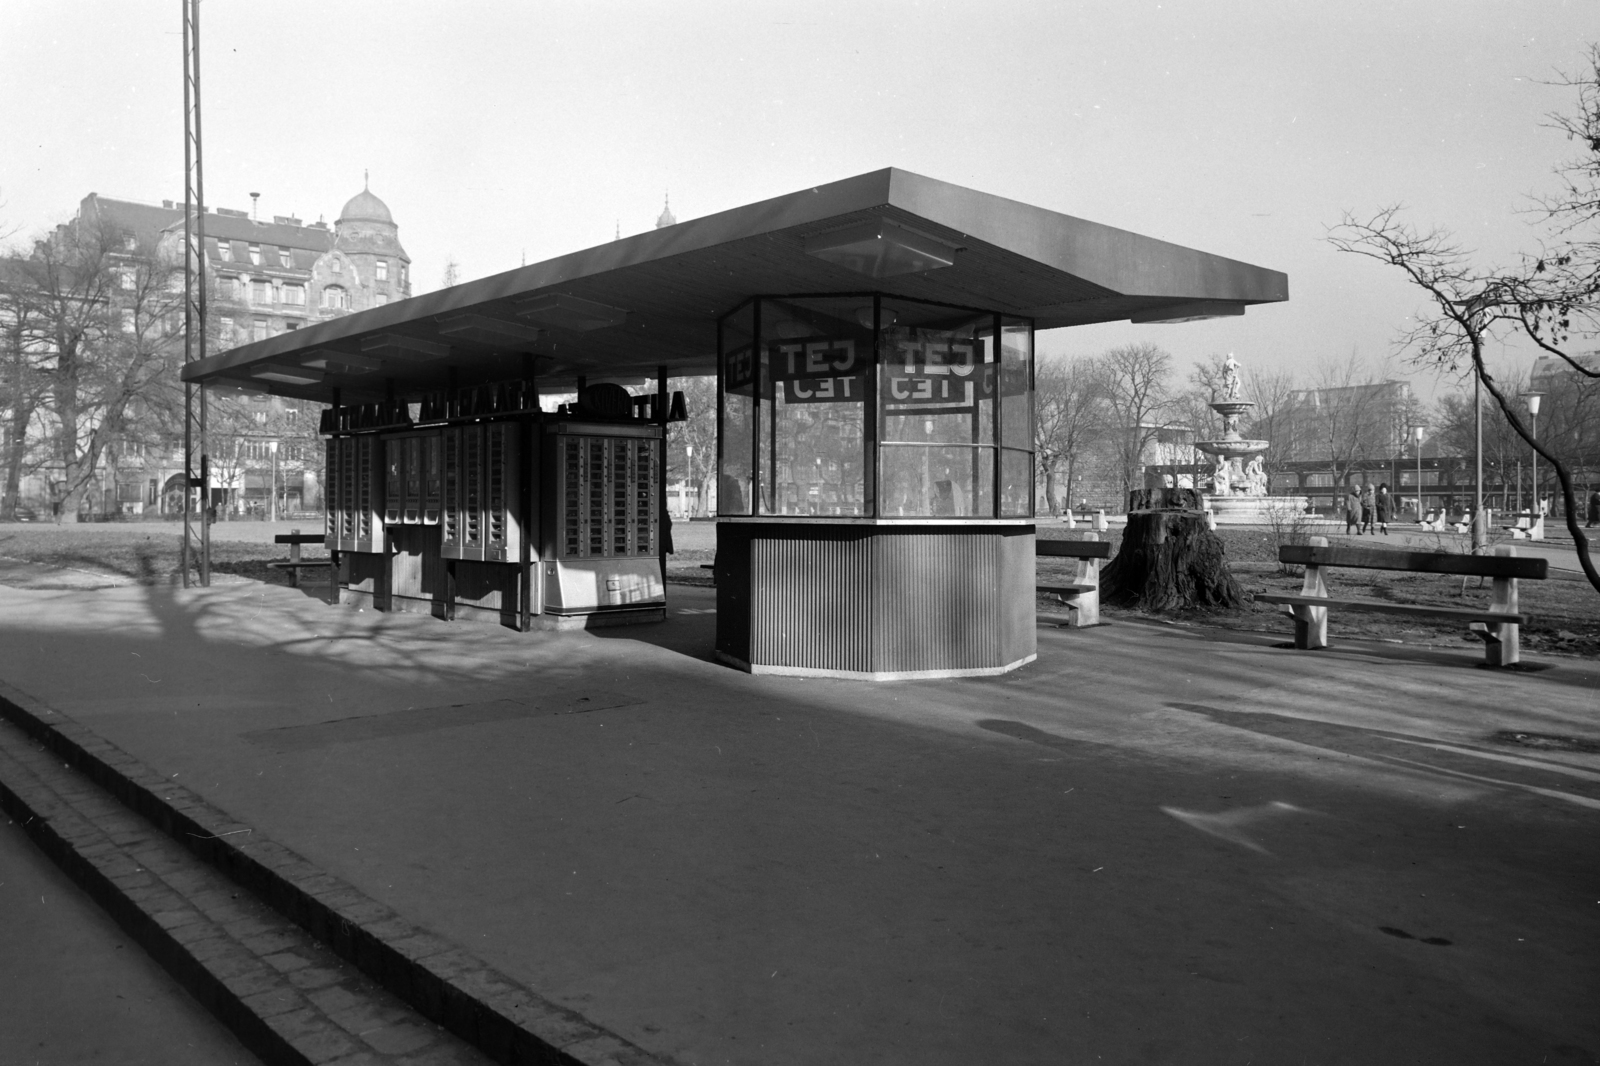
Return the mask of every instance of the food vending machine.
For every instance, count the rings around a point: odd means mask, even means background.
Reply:
[[[661,474],[663,430],[659,425],[556,422],[544,426],[542,562],[544,570],[545,610],[558,615],[665,606],[665,592],[661,561]]]

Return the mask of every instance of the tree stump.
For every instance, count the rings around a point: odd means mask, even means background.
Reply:
[[[1150,489],[1131,493],[1127,525],[1117,554],[1101,572],[1102,601],[1155,613],[1180,609],[1223,610],[1242,606],[1243,592],[1228,568],[1223,543],[1208,527],[1198,494],[1193,489]]]

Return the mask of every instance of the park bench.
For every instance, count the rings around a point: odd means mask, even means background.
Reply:
[[[1329,547],[1326,538],[1313,537],[1308,545],[1286,545],[1279,548],[1280,563],[1305,566],[1305,580],[1300,594],[1257,594],[1256,601],[1286,605],[1295,621],[1294,647],[1304,650],[1327,647],[1327,615],[1332,608],[1419,617],[1442,617],[1468,623],[1470,631],[1484,641],[1486,661],[1489,666],[1511,666],[1520,660],[1520,627],[1531,619],[1518,609],[1518,579],[1544,580],[1548,575],[1548,561],[1541,558],[1518,558],[1514,547],[1498,546],[1493,555],[1388,550],[1349,546]],[[1491,602],[1487,608],[1456,608],[1334,597],[1328,593],[1324,570],[1337,567],[1373,569],[1407,572],[1486,577],[1493,578]]]
[[[1074,540],[1054,540],[1038,539],[1036,543],[1036,556],[1079,559],[1076,581],[1037,586],[1037,592],[1055,595],[1072,614],[1068,624],[1076,628],[1099,625],[1099,569],[1101,561],[1110,557],[1111,542],[1096,539]]]
[[[301,548],[303,544],[322,543],[326,540],[323,534],[302,534],[297,529],[288,534],[279,534],[274,537],[274,543],[289,545],[290,558],[286,561],[274,561],[268,563],[269,567],[289,570],[292,587],[299,588],[299,571],[303,569],[319,569],[326,568],[330,570],[330,584],[337,582],[337,574],[333,572],[333,559],[307,560],[301,559]]]
[[[1545,517],[1544,513],[1526,512],[1521,512],[1514,515],[1514,524],[1501,526],[1502,530],[1511,533],[1513,539],[1522,539],[1541,540],[1545,539]]]

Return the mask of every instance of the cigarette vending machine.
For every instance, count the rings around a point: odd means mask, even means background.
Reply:
[[[545,572],[545,609],[554,614],[571,614],[665,605],[665,594],[660,553],[662,502],[660,492],[663,430],[659,425],[558,422],[544,426],[542,561]]]
[[[389,525],[437,525],[440,519],[442,489],[441,432],[433,429],[383,436],[386,476],[384,520]]]
[[[371,434],[329,437],[326,451],[326,545],[328,549],[351,552],[383,553],[385,545],[382,503],[384,482],[380,441]]]
[[[522,546],[521,483],[522,424],[514,420],[449,426],[442,430],[441,556],[448,559],[503,563],[520,563]]]

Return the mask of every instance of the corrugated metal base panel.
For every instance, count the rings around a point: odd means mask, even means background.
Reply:
[[[721,660],[752,672],[879,680],[987,675],[1006,672],[1033,660],[1037,648],[1034,609],[1034,531],[1032,526],[871,527],[808,523],[719,525],[717,573],[719,604],[717,654]]]

